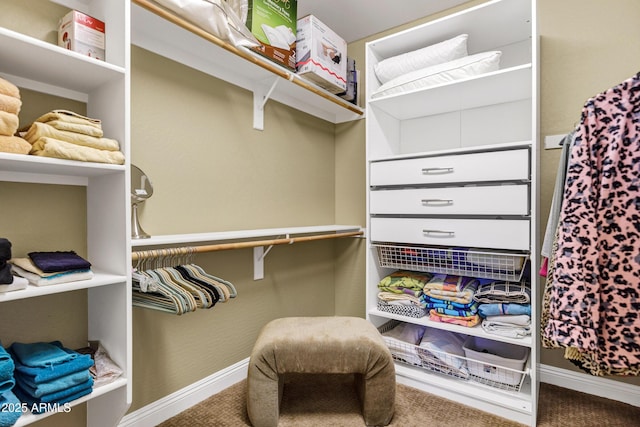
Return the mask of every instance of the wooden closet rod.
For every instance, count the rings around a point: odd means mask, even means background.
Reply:
[[[257,57],[218,38],[212,34],[189,22],[182,18],[177,16],[149,0],[131,0],[136,4],[177,25],[232,53],[245,59],[299,86],[316,94],[321,97],[362,116],[363,111],[357,108],[350,103],[335,97],[300,78],[295,73],[289,72],[272,64],[267,60],[261,60]]]
[[[362,230],[361,231],[345,232],[305,236],[254,241],[227,243],[187,247],[140,251],[132,252],[132,261],[151,258],[156,258],[164,256],[209,252],[267,246],[289,244],[311,241],[348,237],[360,236],[364,234]]]

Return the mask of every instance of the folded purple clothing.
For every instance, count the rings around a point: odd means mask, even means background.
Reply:
[[[58,272],[71,270],[88,269],[91,265],[88,261],[78,255],[73,251],[57,251],[55,252],[31,252],[28,255],[32,262],[41,270],[46,273]]]

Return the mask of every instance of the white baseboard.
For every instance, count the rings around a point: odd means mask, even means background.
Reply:
[[[624,383],[601,377],[594,376],[584,373],[576,372],[547,365],[540,365],[539,370],[539,377],[540,381],[546,383],[585,393],[629,404],[635,406],[640,406],[640,386]]]
[[[153,427],[213,395],[246,378],[248,366],[249,358],[241,361],[171,394],[146,406],[126,415],[119,424],[118,427]]]

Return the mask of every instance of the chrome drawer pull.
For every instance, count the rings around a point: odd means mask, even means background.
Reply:
[[[439,235],[445,235],[441,237],[453,237],[455,236],[455,232],[451,231],[437,230],[432,230],[424,229],[422,233],[430,235],[434,234]]]
[[[449,199],[422,199],[422,204],[425,205],[451,205],[453,204],[453,200]]]
[[[448,167],[442,167],[440,168],[423,168],[422,170],[422,174],[437,174],[452,173],[454,170],[454,168]]]

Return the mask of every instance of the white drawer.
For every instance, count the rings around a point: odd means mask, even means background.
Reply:
[[[370,191],[370,214],[378,214],[437,215],[444,214],[449,215],[456,214],[479,215],[529,215],[528,188],[526,184],[512,185],[480,186],[386,190]]]
[[[485,152],[466,154],[371,162],[370,167],[370,186],[429,184],[465,182],[487,182],[513,180],[528,180],[530,175],[529,170],[529,149],[512,150]]]
[[[387,242],[417,244],[451,246],[476,247],[515,250],[529,250],[529,220],[461,219],[421,218],[371,218],[370,228],[371,240],[377,242]]]

